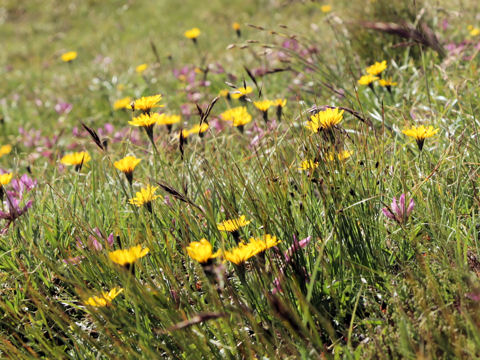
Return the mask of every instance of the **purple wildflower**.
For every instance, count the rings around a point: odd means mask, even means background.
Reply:
[[[397,198],[393,197],[391,208],[385,207],[381,210],[386,217],[399,223],[406,223],[410,215],[413,210],[415,204],[413,198],[409,201],[408,207],[406,206],[405,199],[405,194],[401,194],[397,205]]]
[[[65,102],[58,102],[54,107],[55,111],[60,115],[67,114],[72,110],[73,106],[72,104]]]

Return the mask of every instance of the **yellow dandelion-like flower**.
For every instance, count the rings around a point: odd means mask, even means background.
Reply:
[[[358,84],[363,85],[371,85],[371,84],[379,79],[378,77],[370,74],[366,75],[364,75],[358,80]]]
[[[306,128],[313,132],[313,133],[317,133],[320,129],[327,130],[332,128],[336,125],[342,121],[343,117],[344,110],[338,111],[340,110],[336,108],[332,109],[328,108],[322,111],[321,111],[316,114],[312,115],[306,126]]]
[[[110,306],[114,298],[118,296],[123,290],[122,288],[114,288],[108,292],[104,292],[99,296],[93,296],[88,298],[84,303],[85,305],[89,306],[100,307]]]
[[[323,13],[327,13],[332,11],[332,6],[330,5],[322,5],[320,8],[320,9]]]
[[[125,109],[129,109],[131,108],[132,98],[128,96],[121,99],[115,101],[113,105],[114,110]]]
[[[274,100],[272,103],[273,106],[280,107],[285,107],[287,103],[287,99],[283,99],[279,98],[279,99]]]
[[[135,71],[140,74],[141,74],[148,68],[148,64],[144,63],[145,64],[141,64],[137,66],[136,65]]]
[[[237,31],[240,30],[241,27],[239,23],[238,22],[234,22],[232,25],[233,30]]]
[[[432,126],[425,127],[424,125],[419,125],[421,126],[412,126],[411,128],[407,128],[402,131],[407,136],[415,138],[416,141],[420,151],[421,150],[423,149],[424,142],[426,138],[432,137],[440,131],[437,127],[436,129]]]
[[[236,247],[223,253],[225,260],[229,261],[237,265],[240,265],[244,263],[249,259],[259,253],[259,249],[257,245],[258,244],[250,243],[247,244],[241,243]]]
[[[132,184],[133,176],[133,172],[135,168],[141,161],[141,159],[139,159],[134,156],[127,156],[122,159],[115,162],[114,163],[115,168],[116,168],[121,171],[125,174],[130,184],[131,182]]]
[[[129,198],[129,203],[136,206],[140,207],[145,205],[150,212],[151,210],[151,202],[156,199],[160,197],[160,195],[155,195],[155,191],[159,188],[158,187],[154,187],[150,185],[146,186],[148,187],[143,188],[138,192],[136,192],[136,196],[134,198],[130,199]]]
[[[13,175],[12,173],[3,173],[5,174],[0,174],[0,188],[5,185],[9,184],[12,179]]]
[[[203,136],[203,133],[209,129],[209,125],[207,123],[203,122],[200,126],[200,124],[195,124],[192,128],[188,129],[183,129],[182,132],[184,138],[186,138],[190,136],[190,135],[194,135],[196,134],[200,136]]]
[[[64,155],[60,161],[63,165],[75,166],[78,171],[80,167],[84,164],[85,164],[91,160],[91,157],[88,152],[83,151],[81,152],[75,152]]]
[[[248,123],[252,121],[252,117],[248,112],[247,108],[245,107],[237,107],[230,109],[220,114],[222,120],[232,122],[232,125],[236,127],[242,127]]]
[[[231,97],[231,98],[236,99],[244,98],[249,94],[253,92],[253,89],[249,86],[245,87],[238,88],[234,91],[232,92]]]
[[[269,234],[265,234],[263,237],[259,238],[250,238],[249,241],[256,249],[257,253],[259,253],[277,245],[280,243],[280,239],[279,241],[276,236],[273,236]]]
[[[184,36],[189,39],[195,40],[199,37],[201,33],[200,29],[199,29],[195,27],[189,30],[185,31]]]
[[[234,219],[226,220],[222,222],[217,224],[217,229],[221,231],[233,232],[238,230],[242,227],[246,226],[252,222],[250,220],[246,220],[246,217],[247,216],[243,215],[236,219]]]
[[[172,125],[180,122],[181,120],[181,116],[179,115],[173,115],[163,114],[159,114],[159,115],[156,122],[159,125]]]
[[[339,161],[342,161],[350,157],[353,153],[353,151],[345,150],[344,150],[337,153],[331,152],[327,154],[326,155],[326,159],[330,161],[334,161],[335,160],[335,156]]]
[[[366,68],[366,72],[371,75],[378,75],[384,71],[387,67],[387,61],[385,60],[381,62],[376,62],[372,65]]]
[[[312,170],[316,169],[319,165],[319,163],[312,160],[304,160],[298,169],[303,171]]]
[[[470,25],[466,28],[468,28],[470,36],[474,37],[480,35],[480,29],[471,25]]]
[[[9,154],[12,150],[12,146],[8,144],[6,145],[0,146],[0,158],[5,155]]]
[[[61,60],[65,62],[70,62],[76,59],[78,54],[77,53],[76,51],[68,51],[70,52],[63,53],[61,56]]]
[[[266,112],[273,104],[274,103],[270,100],[263,100],[259,101],[255,101],[254,103],[254,106],[259,110],[263,112]]]
[[[378,82],[380,86],[390,88],[388,87],[397,86],[398,84],[397,82],[392,82],[392,78],[387,78],[389,79],[380,79]]]
[[[198,242],[191,242],[186,249],[189,256],[193,259],[197,261],[202,264],[206,264],[212,259],[217,257],[220,255],[220,251],[213,253],[212,249],[212,245],[207,240],[203,238]]]
[[[137,245],[128,249],[121,249],[113,251],[108,253],[109,257],[113,262],[122,266],[132,264],[149,253],[149,248],[144,248],[142,249],[141,245]]]
[[[229,98],[230,97],[230,93],[228,89],[222,89],[224,90],[220,90],[219,95],[221,97]]]
[[[162,96],[161,94],[157,94],[157,95],[142,97],[134,101],[130,108],[134,110],[139,110],[145,113],[149,113],[153,108],[157,108],[164,107],[164,105],[157,104],[162,100]]]

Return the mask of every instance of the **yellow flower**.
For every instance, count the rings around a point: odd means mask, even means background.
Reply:
[[[221,251],[217,251],[216,253],[212,253],[212,246],[207,240],[203,238],[198,242],[191,242],[187,248],[187,252],[190,257],[195,260],[202,264],[206,263],[211,259],[218,257]]]
[[[149,128],[153,127],[157,122],[157,121],[160,117],[160,114],[156,113],[151,114],[143,113],[138,116],[133,118],[129,123],[131,125],[140,127]]]
[[[121,171],[125,174],[130,184],[131,183],[132,183],[133,176],[132,175],[135,168],[141,161],[141,159],[139,159],[133,156],[127,156],[122,159],[115,162],[114,163],[115,168],[116,168]]]
[[[159,125],[172,125],[181,121],[181,116],[179,115],[175,115],[159,114],[158,119],[157,117],[156,123]]]
[[[312,115],[309,122],[307,123],[306,128],[315,133],[317,133],[321,129],[327,130],[330,129],[342,121],[343,117],[344,110],[339,111],[337,108],[334,109],[328,108],[325,110],[321,111],[316,114]]]
[[[196,27],[189,30],[185,31],[184,36],[189,39],[195,40],[200,36],[201,32],[198,28],[197,29]]]
[[[402,131],[407,136],[415,138],[415,139],[420,150],[422,150],[424,142],[426,138],[432,137],[439,132],[438,128],[436,129],[432,126],[425,127],[424,125],[421,125],[417,127],[413,126],[409,129],[407,128]]]
[[[143,257],[149,253],[149,248],[142,249],[141,245],[137,245],[128,249],[121,249],[117,250],[108,253],[109,257],[113,262],[122,266],[133,264],[137,260]]]
[[[99,296],[93,296],[88,298],[84,303],[84,304],[88,306],[101,307],[109,306],[114,298],[118,296],[123,290],[122,288],[114,288],[108,292],[104,292]]]
[[[129,109],[131,108],[132,98],[128,96],[114,102],[113,106],[114,110],[125,109]]]
[[[480,29],[471,25],[470,25],[466,28],[468,28],[470,35],[470,36],[474,37],[480,35]]]
[[[238,31],[239,31],[241,27],[239,23],[238,22],[234,22],[232,25],[233,30]]]
[[[0,174],[0,189],[3,186],[7,185],[11,180],[13,176],[13,174],[11,173],[3,173],[5,174]]]
[[[141,74],[148,68],[148,64],[145,63],[137,66],[136,65],[135,71],[140,74]]]
[[[378,80],[379,78],[370,74],[366,75],[364,75],[358,80],[358,84],[363,85],[369,85]]]
[[[249,86],[245,87],[237,88],[231,95],[232,98],[234,99],[238,99],[243,98],[247,95],[253,92],[253,89]]]
[[[279,98],[279,99],[274,100],[272,105],[274,106],[281,107],[285,107],[287,102],[287,101],[288,100],[284,99]]]
[[[320,8],[320,9],[323,13],[327,13],[331,11],[332,10],[332,6],[330,5],[322,5]]]
[[[160,107],[164,107],[164,105],[160,105],[158,104],[162,99],[162,95],[158,94],[157,95],[142,97],[134,101],[131,107],[134,110],[140,110],[146,113],[150,112],[152,108]]]
[[[392,81],[392,78],[387,78],[389,79],[380,79],[379,81],[379,85],[383,87],[389,87],[398,85],[398,83]]]
[[[65,62],[70,62],[77,58],[77,52],[75,51],[70,51],[61,55],[61,60]]]
[[[340,161],[344,160],[350,157],[353,153],[353,151],[345,150],[344,150],[337,153],[331,152],[326,155],[326,159],[330,161],[333,161],[335,158],[335,154],[337,158]]]
[[[60,162],[65,165],[75,166],[78,167],[90,161],[92,159],[91,158],[88,152],[83,151],[81,152],[75,152],[64,155],[60,161]]]
[[[263,112],[266,112],[273,104],[274,103],[270,100],[263,100],[259,101],[255,101],[254,103],[254,106],[259,110]]]
[[[254,256],[260,252],[256,244],[252,243],[245,244],[240,242],[239,246],[232,249],[223,253],[224,258],[229,261],[237,265],[243,264],[250,258]]]
[[[384,71],[387,67],[387,61],[385,60],[380,63],[381,62],[376,62],[372,65],[366,68],[366,72],[371,75],[378,75]]]
[[[225,121],[231,121],[233,126],[238,127],[239,127],[243,126],[252,121],[252,117],[248,112],[248,111],[246,107],[237,107],[230,109],[220,114],[221,118]]]
[[[12,150],[12,146],[7,144],[7,145],[0,146],[0,158],[5,155],[9,154]]]
[[[248,220],[247,222],[245,215],[243,215],[239,217],[239,218],[231,220],[226,220],[222,222],[217,224],[217,229],[221,231],[233,232],[238,230],[241,227],[247,226],[252,221]]]
[[[220,97],[224,97],[227,98],[231,95],[230,94],[228,89],[222,89],[224,90],[220,90],[219,95]]]
[[[316,169],[319,165],[319,163],[312,160],[303,160],[299,168],[297,169],[302,170],[312,170]]]
[[[149,185],[145,188],[140,189],[140,192],[136,192],[136,196],[134,198],[130,199],[129,198],[129,203],[136,206],[140,207],[143,205],[147,206],[148,209],[151,210],[151,202],[156,199],[160,197],[160,195],[155,195],[155,191],[159,188],[158,187],[154,187],[150,185]]]
[[[202,134],[206,131],[208,130],[209,126],[207,123],[203,122],[202,125],[198,124],[194,125],[192,128],[188,129],[183,129],[182,132],[184,138],[186,138],[192,135],[199,134],[197,135],[203,136]]]
[[[276,237],[269,234],[265,234],[262,238],[250,238],[248,243],[253,244],[258,254],[259,253],[268,249],[274,246],[278,245],[279,241]]]

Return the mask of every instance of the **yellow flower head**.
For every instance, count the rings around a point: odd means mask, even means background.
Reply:
[[[466,28],[468,28],[470,36],[474,37],[480,35],[480,29],[471,25],[470,25]]]
[[[238,230],[240,228],[246,226],[252,222],[249,219],[247,222],[245,215],[243,215],[236,219],[226,220],[222,222],[217,224],[217,229],[221,231],[233,232]]]
[[[190,136],[191,135],[198,135],[202,136],[204,135],[200,135],[209,129],[209,125],[207,123],[203,122],[200,126],[200,124],[195,124],[192,128],[188,129],[183,129],[182,132],[184,138],[186,138]]]
[[[232,25],[233,30],[238,31],[239,31],[241,27],[239,23],[238,22],[234,22]]]
[[[143,257],[149,253],[149,248],[142,249],[141,245],[137,245],[128,249],[121,249],[117,250],[108,253],[109,257],[113,262],[122,266],[128,265],[133,263],[139,259]]]
[[[116,168],[126,174],[132,174],[135,168],[141,161],[141,159],[139,159],[134,156],[127,156],[122,159],[115,162],[114,163],[115,168]]]
[[[145,63],[137,66],[136,65],[135,71],[140,74],[141,74],[148,68],[148,64]]]
[[[200,29],[199,29],[195,27],[189,30],[185,31],[184,36],[189,39],[195,40],[199,37],[201,33]]]
[[[88,306],[101,307],[109,306],[115,297],[116,297],[124,290],[121,288],[114,288],[108,292],[104,292],[99,296],[93,296],[88,298],[84,303],[84,304]]]
[[[259,250],[257,245],[253,243],[243,244],[245,243],[240,243],[239,246],[232,249],[224,252],[223,255],[226,260],[238,265],[245,263],[249,259],[259,253]]]
[[[143,113],[138,116],[133,118],[129,123],[131,125],[140,127],[149,128],[153,127],[157,122],[157,121],[160,117],[160,114],[156,113],[151,114]]]
[[[278,245],[279,241],[276,237],[269,234],[265,234],[262,238],[251,238],[249,239],[249,243],[256,249],[257,253],[259,253],[268,249],[274,246]]]
[[[159,115],[156,122],[159,125],[172,125],[181,121],[181,116],[179,115],[175,115],[159,114]]]
[[[140,192],[136,192],[136,196],[134,198],[130,199],[129,198],[129,203],[136,206],[140,207],[144,205],[148,207],[149,206],[151,206],[151,202],[156,199],[160,197],[160,195],[155,195],[155,191],[159,188],[158,187],[154,187],[150,185],[149,185],[145,188],[140,189]]]
[[[381,62],[376,62],[372,65],[366,68],[366,72],[371,75],[378,75],[384,71],[387,67],[387,61],[385,60]]]
[[[270,100],[264,100],[260,101],[256,101],[254,102],[254,106],[259,110],[263,112],[266,112],[273,104],[274,103]]]
[[[237,127],[246,125],[247,123],[251,122],[252,118],[252,117],[248,112],[247,108],[245,107],[235,107],[224,112],[220,115],[223,120],[226,121],[231,121],[233,126]]]
[[[220,97],[224,97],[226,98],[230,96],[230,93],[228,89],[222,89],[224,90],[220,90],[219,95]]]
[[[3,173],[5,174],[0,174],[0,187],[7,185],[11,180],[13,176],[13,174],[11,173]]]
[[[287,100],[286,99],[282,99],[280,98],[273,101],[273,106],[279,107],[283,107],[282,108],[286,106],[287,102]]]
[[[319,163],[312,160],[303,160],[299,168],[297,169],[301,170],[305,170],[304,171],[308,170],[312,170],[316,169],[319,165]]]
[[[330,129],[342,121],[343,117],[344,110],[338,111],[340,110],[336,108],[332,109],[328,108],[315,114],[310,117],[310,120],[305,127],[314,133],[317,133],[321,129],[327,130]]]
[[[231,96],[233,99],[237,99],[242,98],[249,94],[253,92],[253,89],[249,86],[245,87],[237,88],[236,90],[232,92]]]
[[[125,109],[129,109],[131,108],[132,98],[128,96],[114,102],[113,106],[114,110]]]
[[[350,157],[353,153],[353,151],[345,150],[344,150],[337,153],[331,152],[326,155],[326,159],[330,161],[334,161],[335,157],[340,161],[344,160]]]
[[[332,10],[332,6],[330,5],[322,5],[320,8],[320,9],[323,13],[327,13],[331,11]]]
[[[149,113],[153,108],[164,107],[164,105],[157,104],[162,100],[162,95],[158,94],[157,95],[142,97],[134,101],[130,108],[134,110],[140,110],[146,113]]]
[[[202,264],[206,263],[211,259],[218,257],[220,253],[220,250],[215,253],[212,252],[212,246],[207,240],[203,238],[198,242],[191,242],[187,248],[187,252],[190,257],[195,260]]]
[[[385,87],[389,87],[398,85],[398,83],[392,81],[392,78],[387,78],[389,79],[381,79],[378,81],[380,86]]]
[[[364,75],[358,80],[358,84],[363,85],[369,85],[378,80],[379,78],[376,76],[369,74],[368,75]]]
[[[79,166],[88,162],[92,159],[91,158],[88,152],[83,151],[81,152],[75,152],[67,154],[60,160],[61,163],[65,165],[75,166]]]
[[[439,132],[438,128],[436,129],[432,126],[425,127],[424,125],[421,125],[417,127],[412,125],[411,129],[407,128],[402,131],[407,136],[415,138],[415,139],[420,150],[422,150],[424,142],[426,138],[432,137]]]
[[[77,58],[77,52],[75,51],[70,51],[61,55],[61,60],[65,62],[70,62]]]
[[[1,157],[8,154],[12,151],[12,146],[8,144],[6,145],[0,146],[0,157]]]

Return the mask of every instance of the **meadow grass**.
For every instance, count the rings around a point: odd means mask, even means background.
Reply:
[[[6,1],[0,5],[1,66],[0,115],[0,257],[0,353],[2,358],[94,359],[179,358],[195,359],[396,358],[480,358],[480,297],[479,220],[478,65],[480,25],[474,22],[479,6],[473,1],[359,1],[317,2],[249,0],[241,2],[155,1]],[[371,64],[387,60],[369,86],[358,82]],[[127,177],[117,161],[128,155],[141,159]],[[161,94],[160,107],[142,108],[142,97]],[[279,99],[282,106],[271,104],[266,117],[254,102]],[[168,128],[160,114],[181,115],[181,120]],[[135,123],[147,119],[157,119],[151,133]],[[183,32],[198,26],[199,38],[188,39]],[[62,62],[61,55],[75,50],[74,60]],[[235,99],[244,87],[252,88],[246,96]],[[127,97],[123,108],[115,109],[116,101]],[[150,184],[155,193],[139,195]],[[420,126],[433,127],[422,137]]]

